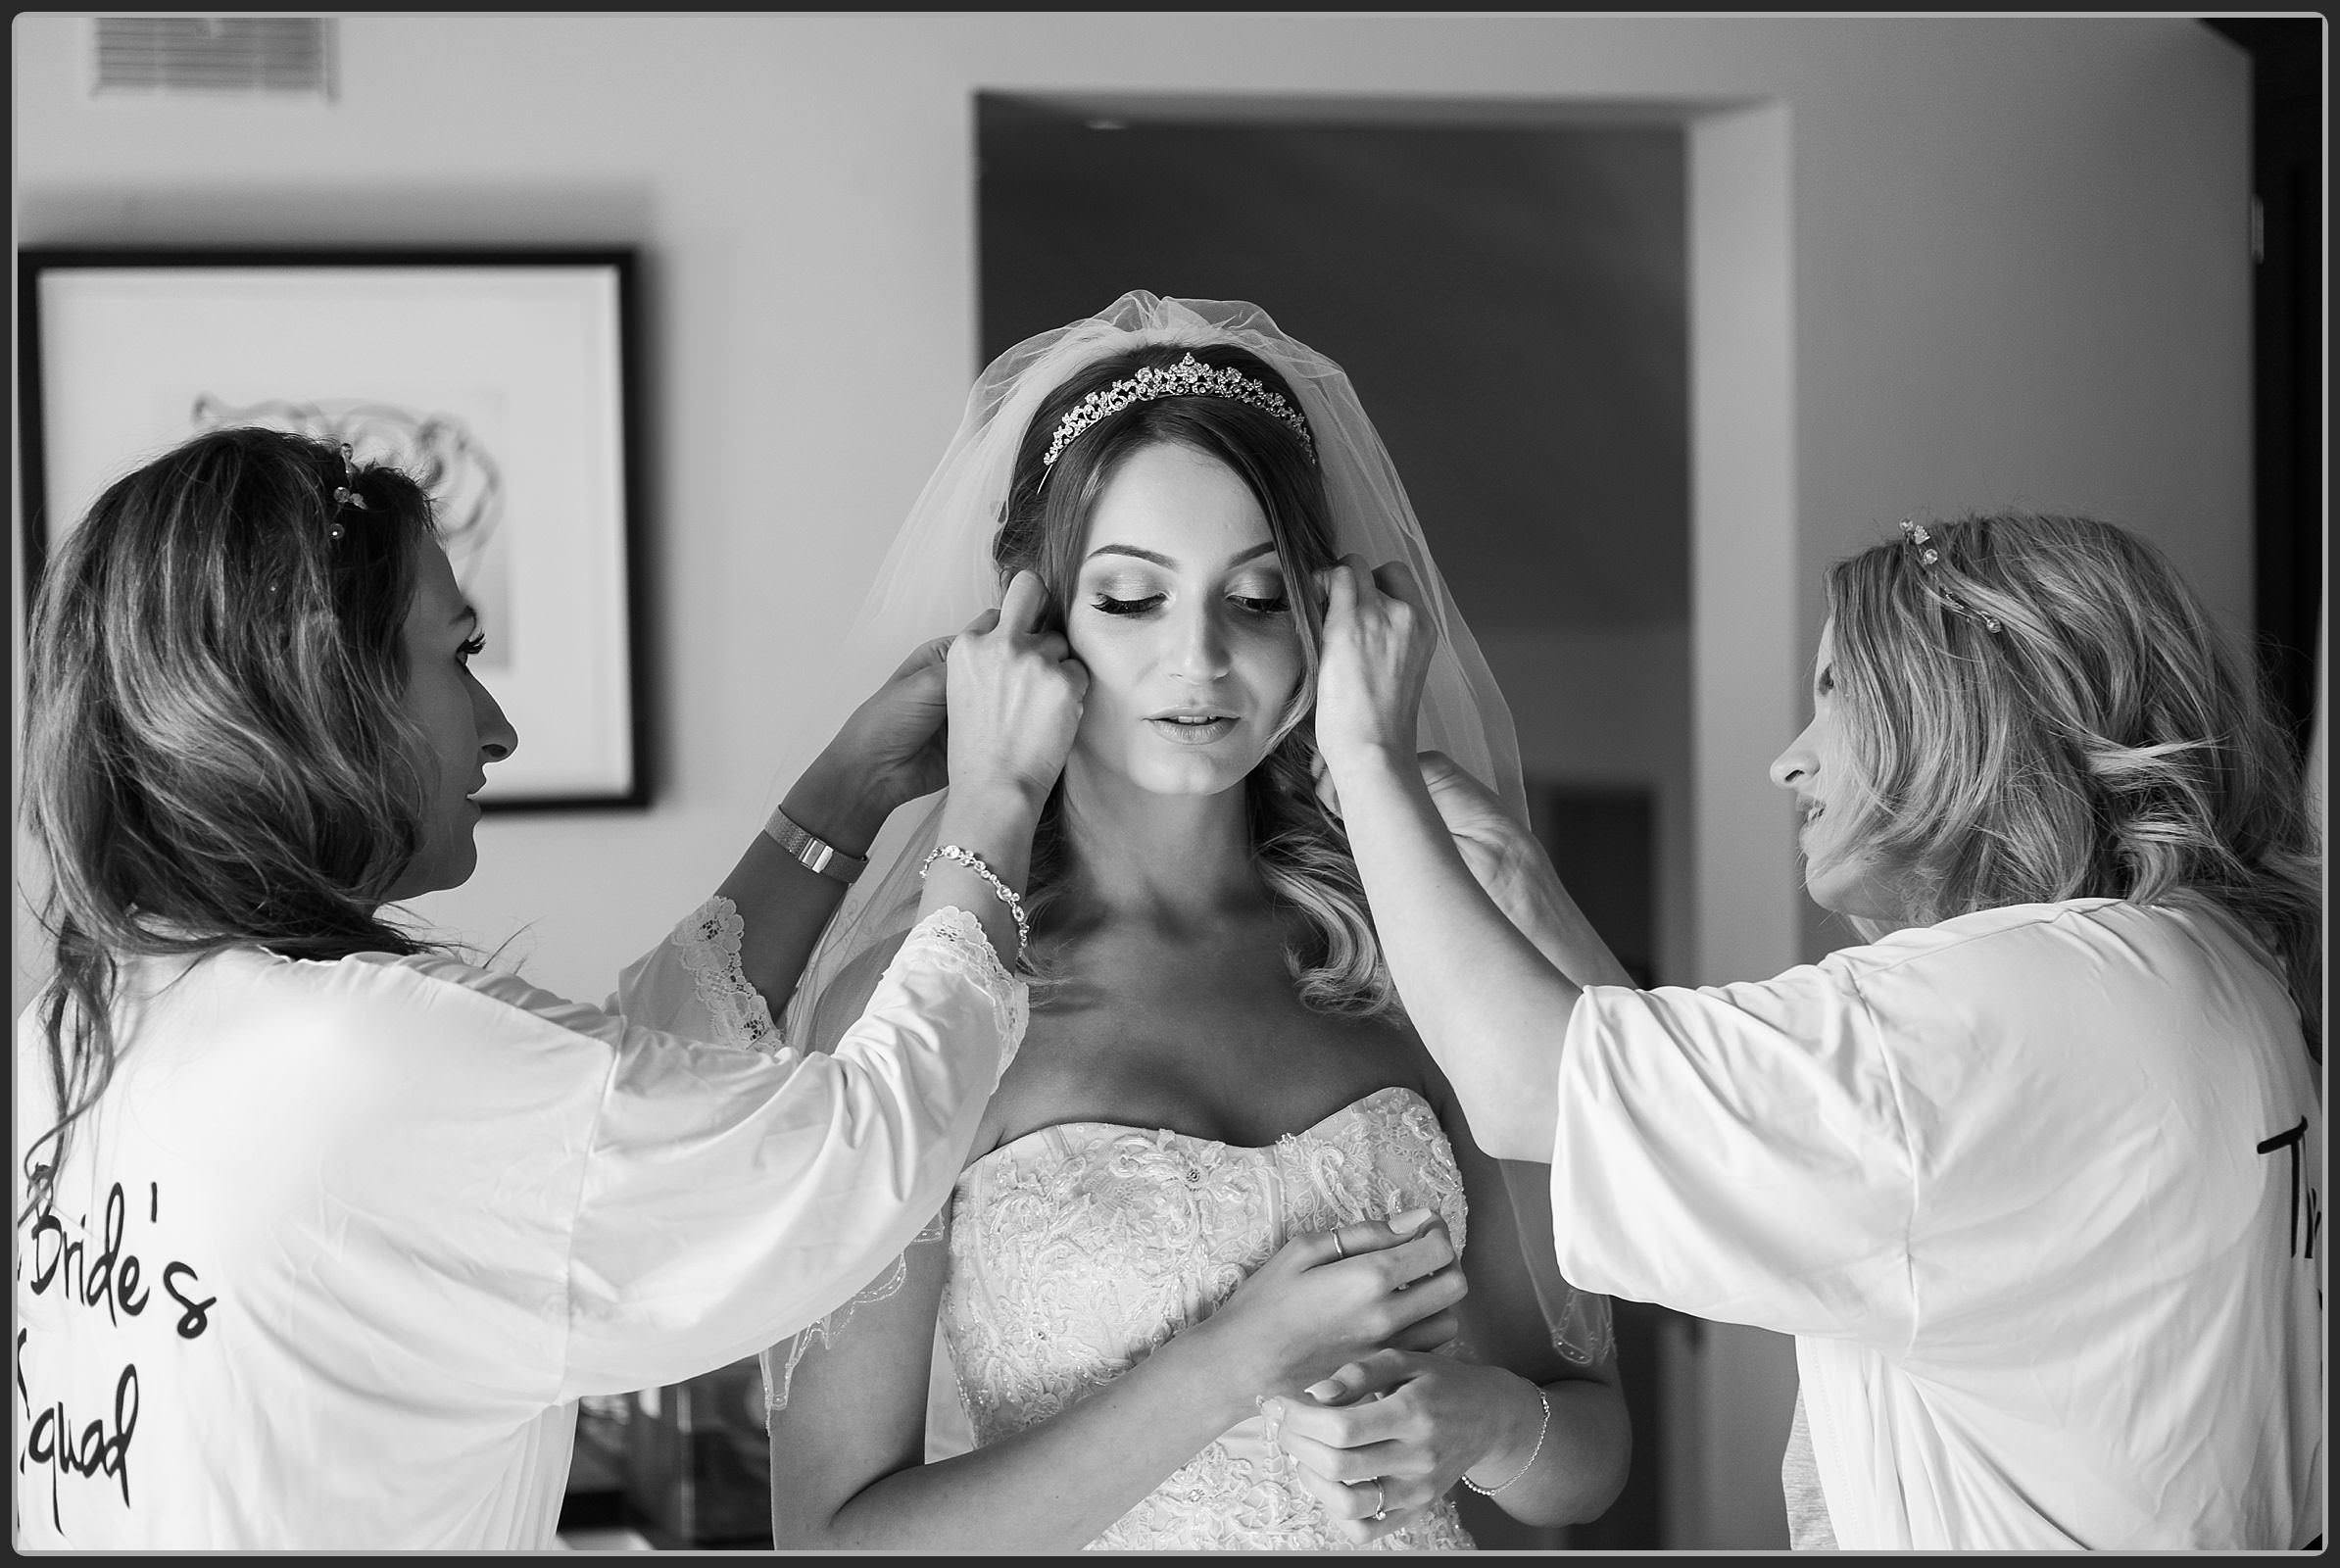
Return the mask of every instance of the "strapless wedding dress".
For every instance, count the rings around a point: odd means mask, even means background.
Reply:
[[[1174,1334],[1205,1317],[1292,1235],[1427,1206],[1443,1215],[1459,1250],[1465,1239],[1466,1201],[1451,1147],[1432,1107],[1416,1091],[1392,1086],[1364,1097],[1305,1130],[1259,1149],[1094,1121],[1050,1126],[1004,1145],[968,1165],[953,1194],[943,1326],[963,1405],[978,1446],[1042,1421],[1129,1369]],[[1108,1549],[1351,1549],[1254,1415],[1220,1436],[1090,1544]],[[1372,1549],[1472,1548],[1449,1498]]]

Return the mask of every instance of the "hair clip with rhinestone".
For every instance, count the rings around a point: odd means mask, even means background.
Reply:
[[[1133,375],[1086,397],[1060,418],[1043,466],[1049,468],[1072,440],[1094,424],[1136,404],[1167,396],[1205,396],[1240,402],[1272,415],[1291,428],[1313,463],[1315,454],[1305,417],[1280,393],[1232,367],[1206,367],[1191,352],[1168,368],[1141,367]]]
[[[355,475],[352,464],[353,450],[349,443],[343,442],[339,449],[343,466],[342,483],[331,492],[336,512],[328,526],[328,538],[333,541],[341,540],[346,531],[339,518],[341,509],[354,507],[362,511],[370,510],[366,498],[355,489]]]
[[[1931,571],[1940,564],[1941,557],[1926,527],[1913,519],[1905,518],[1899,523],[1905,541],[1913,550],[1921,565],[1921,579],[1929,592],[1947,609],[1980,625],[1993,635],[2003,632],[2003,623],[1997,617],[1977,612],[1957,596],[1941,586]]]

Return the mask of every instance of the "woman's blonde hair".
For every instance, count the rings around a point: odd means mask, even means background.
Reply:
[[[331,959],[366,951],[412,953],[423,945],[377,912],[420,842],[426,798],[422,739],[400,710],[407,675],[402,628],[414,594],[420,546],[435,538],[431,501],[414,480],[387,466],[348,468],[337,445],[269,429],[240,426],[201,434],[113,483],[48,561],[29,618],[23,817],[50,871],[43,916],[56,967],[37,1008],[60,1120],[23,1154],[32,1206],[45,1205],[70,1129],[104,1091],[116,1058],[111,1014],[122,957],[203,954],[249,943],[294,958]]]
[[[1983,908],[2097,896],[2150,904],[2209,903],[2232,916],[2263,945],[2290,991],[2312,1057],[2321,1057],[2321,853],[2299,763],[2269,714],[2255,664],[2217,624],[2158,550],[2123,528],[2082,517],[2006,513],[1927,524],[1832,565],[1825,579],[1834,644],[1830,671],[1862,791],[1847,837],[1873,854],[1895,883],[1910,923],[1927,924]]]

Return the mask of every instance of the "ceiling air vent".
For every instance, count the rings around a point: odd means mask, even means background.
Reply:
[[[95,93],[102,95],[192,92],[230,95],[311,95],[329,99],[334,96],[332,21],[322,18],[153,16],[95,18]]]

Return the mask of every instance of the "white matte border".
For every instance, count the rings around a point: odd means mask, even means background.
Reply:
[[[37,274],[44,515],[54,541],[112,480],[214,422],[356,430],[359,458],[414,467],[421,436],[458,459],[438,489],[443,513],[455,514],[483,484],[497,492],[484,545],[450,544],[461,579],[481,610],[490,646],[476,664],[522,738],[513,756],[490,770],[483,803],[616,802],[635,794],[619,272],[615,263],[387,264],[50,266]]]

